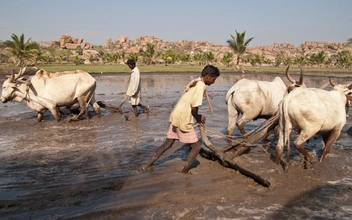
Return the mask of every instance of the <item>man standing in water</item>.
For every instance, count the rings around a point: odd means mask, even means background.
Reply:
[[[217,78],[220,74],[219,70],[217,67],[210,65],[206,65],[203,70],[200,77],[190,82],[186,87],[178,102],[172,112],[169,119],[170,125],[165,142],[158,148],[149,162],[139,170],[142,171],[146,170],[151,167],[156,160],[167,150],[174,144],[175,140],[179,140],[180,142],[189,144],[191,147],[187,160],[180,173],[188,173],[200,150],[200,144],[193,126],[194,122],[193,118],[195,118],[198,123],[205,123],[206,117],[198,114],[198,107],[202,105],[203,96],[207,85],[209,86],[214,83]]]
[[[132,106],[135,115],[137,118],[139,114],[138,111],[137,106],[144,108],[148,113],[149,111],[149,106],[145,106],[140,103],[141,93],[141,85],[140,72],[134,60],[130,59],[126,62],[126,63],[131,70],[131,74],[129,78],[129,83],[125,98],[122,100],[118,106],[118,109],[121,109],[122,106],[127,100],[130,97],[129,101]]]

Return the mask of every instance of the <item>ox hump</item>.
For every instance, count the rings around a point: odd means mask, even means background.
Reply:
[[[45,69],[41,69],[37,71],[36,75],[39,77],[44,77],[49,78],[58,77],[64,75],[73,75],[81,73],[84,73],[84,71],[80,70],[69,71],[55,72],[50,72],[43,70]]]

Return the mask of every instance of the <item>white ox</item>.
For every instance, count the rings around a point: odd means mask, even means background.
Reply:
[[[41,123],[43,114],[48,109],[53,115],[55,119],[59,122],[60,118],[58,113],[59,107],[66,106],[70,106],[76,103],[78,103],[80,107],[80,112],[75,119],[79,119],[85,113],[87,114],[88,103],[92,106],[97,115],[100,116],[100,108],[95,99],[96,80],[88,73],[80,70],[59,72],[55,73],[50,73],[42,69],[38,70],[34,76],[29,81],[22,81],[24,80],[19,78],[25,73],[25,68],[22,68],[18,74],[12,74],[3,84],[1,100],[5,104],[7,101],[20,102],[25,99],[29,108],[38,112],[37,120]]]
[[[312,159],[311,155],[304,149],[304,143],[316,134],[321,134],[325,145],[320,159],[320,163],[329,151],[331,146],[339,136],[342,129],[346,122],[346,110],[345,108],[347,99],[346,96],[351,94],[352,85],[336,85],[329,81],[333,87],[333,91],[328,91],[316,88],[297,88],[288,94],[282,101],[279,106],[279,113],[280,117],[279,122],[280,126],[279,135],[279,139],[276,148],[276,164],[280,163],[284,147],[287,143],[286,166],[287,168],[290,156],[290,134],[293,127],[299,135],[293,143],[296,148],[302,153],[306,160],[311,161]]]
[[[275,77],[273,81],[264,81],[244,79],[239,80],[236,84],[229,89],[226,95],[226,103],[228,106],[228,122],[227,135],[231,136],[236,125],[243,136],[246,133],[244,127],[247,122],[261,118],[267,119],[275,115],[278,110],[279,103],[283,98],[288,88],[280,77]],[[303,83],[303,72],[301,68],[300,77],[298,82],[292,79],[288,72],[289,66],[286,69],[286,76],[291,83],[295,87],[301,86],[306,87]],[[243,116],[238,120],[240,113]]]

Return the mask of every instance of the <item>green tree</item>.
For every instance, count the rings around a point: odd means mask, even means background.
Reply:
[[[352,55],[350,51],[344,50],[339,52],[333,57],[335,60],[335,64],[336,66],[344,68],[349,67],[352,65]]]
[[[304,66],[306,63],[306,58],[303,56],[302,55],[295,57],[293,60],[293,64],[297,65],[298,66]]]
[[[56,55],[56,49],[53,47],[49,47],[48,49],[48,53],[49,53],[52,59],[55,59]]]
[[[7,63],[9,58],[10,58],[10,56],[6,54],[2,53],[0,53],[0,63]]]
[[[95,59],[93,55],[89,55],[88,59],[91,64],[94,64],[94,61]]]
[[[78,55],[83,55],[83,50],[81,46],[79,45],[78,45],[75,50]]]
[[[326,56],[324,51],[320,51],[316,56],[316,64],[320,65],[319,66],[319,67],[326,62]]]
[[[204,58],[207,63],[208,64],[210,64],[208,63],[212,61],[215,60],[214,54],[210,51],[208,52],[204,52]]]
[[[172,62],[172,57],[171,53],[168,52],[170,51],[166,51],[162,53],[161,56],[161,57],[164,61],[165,65],[166,65]]]
[[[200,53],[197,53],[193,54],[193,60],[197,62],[199,64],[197,65],[202,65],[204,60],[204,54]]]
[[[42,54],[39,56],[39,60],[46,64],[50,63],[51,57],[47,54]]]
[[[229,52],[226,52],[221,60],[222,63],[228,67],[229,67],[230,64],[233,59],[233,53]]]
[[[347,44],[351,46],[352,46],[352,37],[347,39]]]
[[[147,65],[149,65],[153,63],[154,61],[154,57],[156,56],[156,52],[154,48],[156,46],[154,45],[153,44],[148,42],[146,45],[146,50],[141,52],[141,54],[144,58],[146,62]]]
[[[264,63],[270,63],[268,59],[267,61],[266,59],[263,55],[255,54],[249,54],[245,56],[243,56],[242,61],[245,63],[249,63],[253,66],[257,66],[257,65],[261,66]]]
[[[184,54],[182,55],[181,55],[180,59],[181,61],[186,63],[186,64],[191,61],[191,57],[190,54]]]
[[[138,60],[138,54],[134,53],[130,53],[129,55],[128,53],[128,59],[131,59],[135,61],[136,63]]]
[[[171,49],[170,49],[166,51],[161,54],[161,58],[164,60],[165,64],[167,64],[174,63],[180,59],[180,57],[179,53]]]
[[[275,67],[279,67],[283,61],[283,55],[280,53],[278,53],[275,58],[274,65]]]
[[[38,52],[39,48],[39,46],[36,42],[32,42],[30,37],[25,43],[24,34],[20,35],[19,37],[15,34],[11,34],[12,41],[9,40],[4,42],[6,46],[5,50],[9,51],[14,57],[18,59],[18,64],[17,62],[16,66],[20,66],[27,65],[26,61],[27,62],[31,62],[29,63],[31,64],[35,62],[35,57]]]
[[[57,55],[55,59],[59,61],[61,65],[66,59],[66,56],[62,55],[58,55],[58,57]]]
[[[116,64],[118,60],[121,59],[121,56],[119,52],[116,52],[112,54],[112,59]]]
[[[237,60],[236,64],[238,65],[240,61],[241,57],[246,51],[248,44],[255,38],[253,37],[246,40],[245,39],[246,30],[242,33],[238,33],[235,29],[236,35],[237,36],[235,36],[231,34],[230,35],[232,39],[230,39],[226,41],[229,46],[234,52],[237,56]]]
[[[293,61],[292,57],[287,55],[288,56],[284,56],[282,60],[283,64],[286,66],[288,66],[292,64],[293,62]]]
[[[76,65],[83,64],[84,63],[84,59],[80,56],[76,56],[78,55],[74,56],[73,55],[72,59],[75,64]]]

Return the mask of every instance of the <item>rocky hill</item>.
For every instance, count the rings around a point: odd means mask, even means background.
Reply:
[[[115,41],[108,39],[104,45],[98,45],[110,52],[125,52],[125,54],[134,53],[139,53],[144,50],[147,43],[151,43],[155,45],[154,50],[162,52],[171,49],[179,52],[191,54],[211,51],[217,59],[221,59],[226,52],[232,52],[232,50],[226,45],[215,44],[207,41],[194,41],[182,40],[175,42],[169,42],[153,36],[145,36],[139,37],[133,40],[126,36],[121,36]],[[328,42],[305,42],[297,47],[289,43],[275,43],[270,46],[265,46],[247,47],[246,54],[255,54],[262,55],[273,61],[278,54],[294,57],[301,55],[305,56],[324,51],[327,57],[336,54],[341,51],[346,50],[352,52],[352,47],[348,46],[344,43]],[[65,35],[61,35],[59,41],[47,42],[39,42],[40,45],[45,47],[52,46],[60,47],[62,49],[73,49],[80,45],[83,50],[83,55],[86,56],[99,53],[94,49],[97,47],[89,43],[85,43],[82,38],[74,38],[73,36]]]

